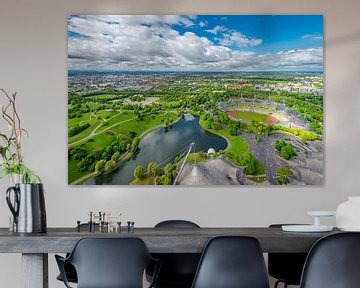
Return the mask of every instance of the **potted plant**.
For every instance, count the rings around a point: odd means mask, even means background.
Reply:
[[[21,148],[23,137],[29,133],[22,127],[20,118],[16,108],[16,93],[10,95],[4,90],[0,88],[0,92],[5,96],[5,104],[0,104],[1,115],[9,131],[0,133],[0,179],[9,176],[14,186],[7,188],[6,199],[9,207],[13,215],[13,232],[46,232],[46,220],[45,203],[42,183],[40,178],[31,170],[25,164]]]

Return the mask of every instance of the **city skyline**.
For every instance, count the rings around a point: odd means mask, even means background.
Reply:
[[[323,71],[323,17],[319,15],[245,15],[239,16],[213,15],[209,16],[149,15],[124,16],[116,15],[73,15],[68,17],[68,70],[127,71],[188,71],[192,72],[201,71],[216,71],[221,72],[234,71]]]

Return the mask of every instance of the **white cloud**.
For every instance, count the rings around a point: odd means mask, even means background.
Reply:
[[[228,29],[223,26],[215,26],[215,27],[211,29],[205,30],[207,32],[215,35],[219,33],[220,32],[228,31]]]
[[[199,24],[200,27],[204,27],[208,25],[207,21],[200,21]]]
[[[324,37],[320,34],[316,33],[312,34],[306,34],[301,37],[303,39],[305,39],[316,40],[314,41],[318,40],[322,40],[323,38]]]
[[[262,44],[263,40],[262,39],[252,38],[246,36],[240,32],[233,32],[230,34],[226,34],[224,35],[222,40],[220,41],[221,45],[228,46],[236,45],[239,46],[257,46],[261,44]]]
[[[194,17],[176,16],[88,16],[82,17],[69,18],[69,31],[75,33],[79,37],[69,37],[68,45],[69,69],[85,70],[90,69],[101,70],[243,70],[318,70],[322,68],[323,57],[321,48],[314,48],[284,51],[280,51],[276,53],[258,54],[248,51],[235,51],[228,47],[227,41],[243,47],[255,46],[260,44],[262,40],[249,38],[238,32],[229,34],[228,38],[222,38],[219,45],[205,37],[201,37],[192,32],[179,33],[172,25],[189,25],[194,22]]]

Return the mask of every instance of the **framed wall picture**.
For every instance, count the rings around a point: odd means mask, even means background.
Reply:
[[[323,183],[323,17],[318,15],[107,15],[70,15],[68,19],[68,183],[78,185],[319,185]]]

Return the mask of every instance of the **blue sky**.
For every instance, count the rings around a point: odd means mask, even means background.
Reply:
[[[68,18],[68,36],[69,70],[138,70],[225,71],[316,71],[322,70],[323,62],[323,17],[319,15],[216,15],[193,16],[167,15],[163,16],[153,15],[126,16],[121,15],[75,15]]]
[[[207,37],[215,43],[220,43],[216,40],[219,36],[208,32],[210,27],[223,26],[225,29],[238,31],[251,38],[258,38],[263,40],[262,44],[257,46],[247,47],[232,46],[233,49],[244,50],[249,50],[262,53],[271,52],[276,52],[280,50],[286,50],[313,47],[322,47],[323,23],[322,15],[247,15],[235,16],[229,15],[227,16],[198,16],[198,22],[208,23],[207,27],[194,26],[189,28],[185,28],[181,26],[176,29],[183,33],[188,30],[193,31],[198,35]]]

